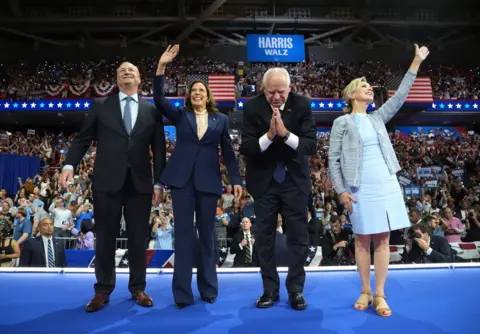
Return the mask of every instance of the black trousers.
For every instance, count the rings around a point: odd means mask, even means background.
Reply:
[[[97,282],[94,286],[95,292],[109,294],[114,290],[116,281],[115,262],[116,240],[120,226],[122,207],[126,225],[127,233],[128,257],[130,274],[129,285],[130,292],[144,291],[146,286],[146,250],[148,245],[149,221],[152,202],[152,194],[138,193],[134,187],[130,172],[128,172],[123,188],[117,193],[107,193],[96,191],[94,186],[93,193],[94,215],[95,222],[96,242],[95,271]]]
[[[261,197],[255,198],[254,205],[254,209],[256,217],[256,239],[255,243],[263,282],[264,292],[278,292],[280,284],[275,257],[275,243],[278,213],[283,212],[287,229],[286,233],[288,250],[288,273],[286,281],[286,288],[289,293],[303,292],[305,280],[305,272],[304,267],[308,252],[308,230],[307,226],[308,196],[302,192],[287,172],[286,179],[281,185],[274,181],[267,190]]]
[[[193,264],[197,263],[197,284],[201,297],[218,297],[218,280],[216,270],[217,258],[216,253],[215,215],[219,195],[200,192],[196,190],[192,177],[184,188],[172,188],[172,202],[175,219],[175,263],[172,284],[174,299],[176,303],[193,304],[194,300],[191,283]],[[196,228],[198,232],[198,239],[192,232],[195,212]]]

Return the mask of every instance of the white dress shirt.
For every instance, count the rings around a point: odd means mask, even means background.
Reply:
[[[250,231],[245,231],[243,232],[244,236],[244,240],[246,240],[250,246],[250,251],[251,259],[253,256],[253,247],[251,233]],[[243,250],[243,247],[240,243],[239,246],[240,250]]]
[[[51,242],[51,247],[54,261],[55,263],[55,251],[53,241],[54,243],[53,237],[47,237],[43,235],[42,236],[43,242],[45,255],[46,263],[46,267],[48,267],[48,258],[49,260],[48,253],[48,241],[50,238]]]
[[[132,125],[131,129],[133,129],[135,125],[136,121],[138,117],[139,105],[138,93],[134,93],[136,94],[131,95],[132,100],[130,102],[130,106]],[[126,102],[125,97],[129,96],[122,92],[119,92],[118,96],[120,104],[120,107],[122,118],[123,121],[125,106],[126,106]],[[73,166],[69,165],[65,165],[62,170],[74,170]]]
[[[131,117],[132,123],[131,129],[133,129],[135,125],[138,115],[139,104],[138,95],[136,92],[135,94],[131,95],[132,100],[130,102]],[[119,92],[120,107],[122,115],[122,120],[124,117],[124,112],[126,104],[126,100],[125,99],[128,95],[122,92]]]
[[[261,137],[259,139],[259,144],[261,151],[262,152],[266,151],[268,148],[272,143],[272,142],[268,137],[267,133],[266,133]],[[290,132],[290,133],[289,137],[285,143],[293,149],[296,150],[298,146],[299,142],[299,137],[294,134]],[[285,105],[286,104],[284,104],[279,108],[279,112],[284,110]],[[273,106],[272,109],[274,109]]]

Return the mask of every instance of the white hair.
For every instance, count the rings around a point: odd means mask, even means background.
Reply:
[[[277,67],[276,67],[268,69],[264,74],[262,82],[264,86],[266,86],[266,82],[269,77],[274,74],[280,74],[284,75],[287,86],[290,86],[291,80],[290,81],[290,76],[287,70],[283,68]]]

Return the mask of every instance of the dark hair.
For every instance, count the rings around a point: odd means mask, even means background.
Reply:
[[[425,222],[423,221],[417,224],[412,227],[413,230],[417,229],[421,231],[422,233],[426,233],[430,235],[432,231],[431,227]]]
[[[24,218],[27,217],[27,212],[25,208],[19,208],[17,212],[17,213],[21,214]]]
[[[218,112],[218,109],[212,92],[208,85],[204,82],[200,80],[196,80],[192,82],[191,82],[189,86],[188,85],[187,93],[185,99],[185,104],[186,108],[189,112],[194,110],[191,102],[190,95],[192,88],[195,84],[199,83],[203,84],[206,89],[207,93],[207,101],[206,105],[208,114],[209,113],[213,113],[214,114]]]
[[[335,223],[340,223],[341,225],[341,217],[338,215],[331,215],[330,220],[330,224]]]
[[[89,219],[83,219],[81,223],[81,231],[84,235],[85,234],[93,230],[93,224],[91,220]]]

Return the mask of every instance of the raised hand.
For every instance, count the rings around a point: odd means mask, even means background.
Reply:
[[[420,47],[416,44],[414,44],[415,46],[415,60],[421,63],[422,62],[426,59],[430,52],[427,47],[424,46]]]
[[[162,55],[159,60],[159,66],[162,65],[164,66],[172,62],[174,58],[178,55],[179,50],[179,46],[178,44],[176,45],[172,45],[174,46],[169,45],[166,50]]]

